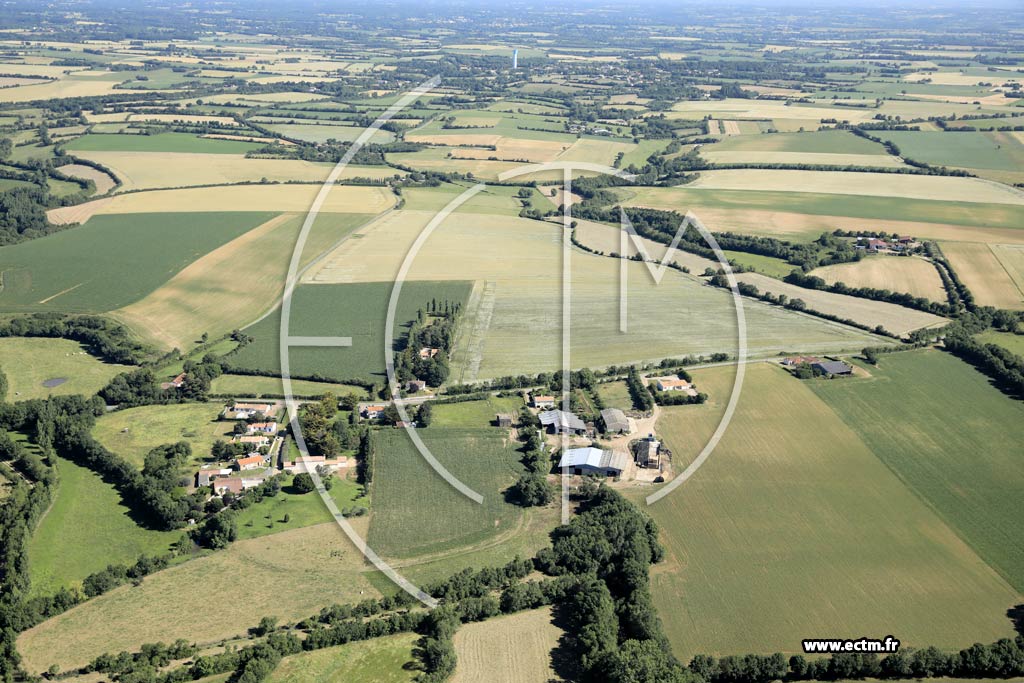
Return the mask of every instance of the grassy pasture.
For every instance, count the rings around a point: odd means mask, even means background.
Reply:
[[[206,138],[186,133],[169,132],[152,135],[121,134],[85,135],[70,142],[64,147],[73,152],[103,151],[112,152],[152,152],[226,154],[242,154],[259,148],[263,145],[256,143]]]
[[[337,525],[328,523],[237,542],[226,549],[150,575],[140,586],[123,586],[20,634],[17,645],[27,669],[36,673],[56,664],[65,670],[84,664],[103,652],[136,651],[141,644],[182,638],[203,644],[238,636],[264,616],[276,616],[282,621],[298,620],[315,614],[319,609],[336,602],[354,602],[379,595],[367,579],[363,556],[347,539]],[[201,619],[196,618],[197,603],[188,597],[198,589],[209,588],[214,594],[203,599],[211,603]],[[245,591],[244,600],[229,594],[242,576],[256,589]],[[218,597],[220,587],[228,587],[224,598]]]
[[[787,192],[796,186],[802,191],[811,193],[880,196],[914,199],[952,201],[972,203],[1024,204],[1024,193],[1014,189],[976,179],[945,176],[933,176],[821,171],[737,169],[700,172],[700,177],[687,187],[697,189]]]
[[[827,153],[748,151],[719,151],[716,144],[701,150],[701,156],[713,163],[726,165],[733,164],[808,164],[828,166],[852,166],[893,168],[906,165],[896,157],[871,154],[839,154]]]
[[[1024,356],[1024,335],[996,331],[990,329],[976,336],[976,339],[985,343],[997,344],[1018,355]]]
[[[337,681],[373,681],[377,683],[403,683],[415,680],[417,671],[405,665],[413,661],[413,649],[418,636],[414,634],[399,634],[300,654],[284,658],[267,679],[269,683],[329,683]]]
[[[287,277],[288,267],[305,215],[284,214],[274,218],[197,259],[148,296],[116,312],[115,316],[147,340],[161,348],[189,349],[204,332],[216,337],[246,325],[279,303]],[[333,246],[372,217],[368,214],[346,213],[320,213],[309,234],[304,251],[303,265]]]
[[[254,211],[230,213],[162,213],[98,216],[83,226],[5,248],[0,253],[3,289],[0,293],[0,308],[7,311],[60,311],[89,312],[106,311],[132,303],[144,297],[196,259],[270,219],[273,215]],[[125,263],[144,263],[146,267],[125,269]]]
[[[727,250],[722,250],[727,259],[743,266],[755,268],[757,272],[774,277],[781,278],[789,274],[794,269],[793,265],[788,263],[782,259],[744,252],[740,252]]]
[[[563,632],[553,621],[552,608],[541,608],[464,625],[455,633],[454,642],[458,660],[452,683],[474,683],[481,680],[496,683],[528,683],[560,680],[553,667],[551,653],[558,645]]]
[[[301,285],[294,292],[289,330],[291,335],[314,336],[351,336],[354,344],[346,348],[293,348],[290,354],[291,374],[295,376],[310,376],[316,374],[326,378],[341,381],[355,378],[384,381],[384,356],[386,311],[392,288],[391,282],[323,285]],[[229,362],[238,367],[280,372],[280,310],[245,330],[255,341],[228,357]],[[462,282],[421,282],[409,281],[404,283],[397,308],[394,333],[398,338],[404,333],[403,325],[414,318],[418,309],[429,304],[432,299],[464,302],[469,292],[470,284]]]
[[[1020,596],[903,483],[813,389],[771,364],[750,364],[738,409],[714,454],[678,491],[647,509],[660,525],[667,560],[651,570],[654,600],[676,655],[686,660],[695,653],[799,652],[801,639],[814,632],[898,633],[904,646],[962,647],[967,643],[1005,637],[1013,633],[1005,612]],[[679,466],[693,458],[717,425],[736,369],[714,368],[692,372],[697,384],[714,398],[706,406],[664,408],[657,427]],[[879,430],[892,425],[887,416]]]
[[[846,131],[834,130],[798,133],[786,133],[734,136],[713,145],[708,150],[738,152],[776,152],[887,156],[884,146]]]
[[[11,338],[0,339],[0,367],[7,376],[9,386],[6,399],[13,402],[58,395],[75,394],[92,395],[101,388],[115,375],[128,368],[120,365],[104,363],[88,353],[82,345],[71,340],[42,338]],[[52,387],[43,386],[45,380],[66,379],[61,383]]]
[[[351,126],[300,123],[274,123],[265,125],[269,129],[287,137],[310,142],[321,143],[331,139],[343,142],[355,141],[364,131],[363,127]],[[394,141],[394,134],[384,130],[377,130],[368,142],[382,144]]]
[[[490,396],[485,400],[470,401],[447,404],[436,404],[432,406],[433,421],[430,426],[445,427],[486,427],[491,425],[497,413],[511,413],[515,416],[524,404],[522,398],[517,396],[509,397]]]
[[[931,350],[885,356],[877,368],[870,368],[871,377],[847,382],[817,382],[810,386],[859,436],[875,455],[1017,590],[1024,592],[1024,550],[1016,541],[1024,530],[1024,510],[1015,500],[1024,483],[1024,462],[1017,456],[1024,433],[1024,408],[992,387],[982,374],[950,355]]]
[[[284,392],[281,378],[249,375],[237,375],[225,374],[215,379],[211,384],[211,392],[215,394],[232,395],[281,396]],[[339,397],[352,393],[362,398],[366,396],[366,390],[360,386],[302,380],[292,380],[292,389],[295,396],[306,396],[313,397],[321,395],[326,392],[332,392]]]
[[[57,493],[50,508],[42,519],[29,544],[29,562],[33,596],[50,595],[60,588],[77,586],[89,574],[103,569],[109,564],[133,564],[141,554],[154,555],[165,554],[182,535],[181,531],[164,532],[145,529],[137,525],[115,489],[91,471],[59,456],[57,462],[59,481]]]
[[[996,244],[962,243],[942,243],[942,249],[955,270],[972,292],[979,304],[1014,309],[1024,308],[1024,280],[1021,276],[1021,267],[1024,263],[1024,251],[1019,247],[998,249]]]
[[[632,408],[633,402],[625,382],[623,381],[616,381],[602,383],[598,385],[598,393],[607,407],[616,407],[625,410]]]
[[[946,302],[946,294],[937,271],[931,263],[919,258],[904,258],[884,256],[876,256],[863,259],[858,262],[832,265],[816,269],[809,274],[823,278],[827,283],[843,282],[851,286],[863,286],[900,292],[906,292],[940,302]]]
[[[185,441],[191,446],[194,458],[198,461],[210,457],[211,445],[218,439],[229,440],[234,422],[216,419],[224,406],[218,402],[134,407],[109,413],[97,419],[93,432],[94,437],[107,448],[140,468],[143,464],[146,453],[161,444]]]
[[[484,543],[491,539],[512,533],[525,522],[524,510],[505,501],[503,493],[522,472],[516,443],[510,443],[504,430],[481,428],[469,429],[432,427],[418,431],[420,436],[436,458],[457,477],[485,498],[482,506],[465,497],[433,471],[403,430],[384,430],[374,435],[376,448],[373,493],[374,501],[368,540],[376,551],[386,557],[410,558],[444,554]]]
[[[902,131],[879,131],[879,137],[897,144],[903,154],[913,159],[935,165],[1010,171],[1019,171],[1024,165],[1024,145],[1009,132],[959,132],[955,133]]]
[[[302,494],[294,492],[291,486],[291,478],[287,478],[284,487],[276,496],[268,498],[239,512],[237,516],[239,541],[321,524],[334,524],[333,517],[319,496],[314,492]],[[363,487],[352,480],[345,478],[345,470],[336,478],[329,494],[341,511],[354,505],[369,507],[369,499],[363,496]]]

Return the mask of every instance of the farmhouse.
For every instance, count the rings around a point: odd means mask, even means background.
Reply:
[[[417,393],[425,389],[427,385],[426,382],[416,379],[418,380],[412,380],[407,383],[407,391],[410,393]]]
[[[203,468],[198,471],[196,477],[196,487],[202,487],[209,486],[214,480],[220,477],[227,477],[232,473],[232,469],[223,468],[219,467]]]
[[[543,427],[554,433],[581,434],[586,431],[586,426],[574,413],[557,410],[550,410],[539,414],[539,419]]]
[[[513,415],[506,413],[498,413],[496,416],[496,423],[498,427],[503,428],[508,428],[512,427],[513,423]]]
[[[179,388],[182,386],[186,377],[186,373],[182,372],[168,382],[165,382],[160,385],[162,389]]]
[[[256,487],[263,483],[263,478],[258,478],[229,477],[229,478],[218,479],[213,482],[214,492],[217,496],[229,492],[235,494],[241,493],[246,489]]]
[[[543,395],[531,394],[531,406],[540,409],[550,409],[555,407],[555,397],[548,395]]]
[[[656,386],[659,391],[681,391],[687,393],[688,395],[695,396],[697,392],[688,381],[675,377],[662,377],[656,379]]]
[[[382,418],[386,410],[386,406],[379,404],[370,404],[363,407],[360,412],[361,416],[367,419],[373,420]]]
[[[268,422],[262,422],[250,423],[247,427],[247,434],[256,434],[275,435],[278,431],[278,423],[275,421],[270,421]]]
[[[231,406],[227,407],[223,414],[226,419],[245,420],[258,416],[266,416],[271,415],[275,412],[275,408],[274,404],[264,403],[252,403],[238,402]]]
[[[623,411],[617,408],[609,408],[601,411],[601,418],[604,425],[605,432],[610,433],[628,433],[630,430],[629,421]]]
[[[234,461],[234,466],[240,471],[251,470],[264,466],[265,460],[263,456],[258,454],[254,454],[245,457],[239,458]]]
[[[286,472],[294,474],[313,471],[318,467],[324,467],[333,470],[349,467],[349,458],[342,456],[332,459],[328,459],[321,455],[318,456],[310,455],[305,458],[291,461],[286,461],[282,463],[282,469]]]
[[[261,434],[254,434],[250,435],[238,435],[233,438],[233,442],[247,444],[256,448],[267,446],[270,442],[268,436]]]
[[[815,370],[823,374],[830,375],[851,375],[853,370],[852,366],[842,361],[821,361],[812,364],[811,367]]]
[[[585,474],[602,474],[606,476],[619,476],[626,467],[626,456],[622,453],[590,447],[569,449],[564,451],[559,462],[559,468],[567,468],[572,469],[574,474],[580,475]]]

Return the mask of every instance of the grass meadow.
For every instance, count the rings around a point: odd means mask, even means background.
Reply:
[[[369,570],[361,553],[333,522],[235,542],[228,548],[149,575],[139,586],[124,585],[20,634],[17,645],[27,670],[40,673],[55,663],[64,671],[87,663],[103,652],[136,651],[144,643],[171,642],[179,637],[204,645],[239,636],[265,616],[275,616],[281,621],[296,621],[315,614],[324,606],[376,597],[380,594],[367,579]],[[352,520],[360,533],[365,533],[365,518]],[[202,619],[196,619],[197,609],[202,612]]]
[[[494,422],[497,413],[510,413],[516,416],[524,403],[520,396],[502,397],[490,396],[485,400],[468,401],[446,404],[434,404],[432,408],[432,427],[488,427]]]
[[[1024,165],[1024,144],[1008,132],[973,132],[967,131],[954,133],[909,131],[878,131],[877,135],[882,139],[896,143],[902,154],[915,160],[938,166],[943,166],[1010,171],[1019,171]]]
[[[652,568],[652,594],[676,655],[687,660],[695,653],[800,652],[800,641],[811,633],[897,633],[903,645],[954,648],[1013,635],[1005,610],[1019,602],[1019,593],[989,567],[943,518],[879,458],[864,439],[820,393],[855,389],[856,380],[821,381],[821,392],[768,363],[749,365],[738,409],[715,452],[696,474],[671,495],[646,509],[658,523],[667,553],[665,562]],[[718,424],[736,369],[714,368],[693,371],[695,382],[713,398],[707,405],[665,408],[656,428],[674,454],[676,470],[695,456]],[[930,393],[927,402],[904,400],[905,409],[932,407],[935,398],[954,390],[947,382],[943,391]],[[880,432],[896,424],[888,414],[878,413],[874,427]]]
[[[96,216],[83,226],[5,248],[0,254],[3,288],[0,292],[0,310],[15,312],[30,311],[101,312],[127,305],[143,298],[198,258],[270,219],[274,215],[262,212],[233,212],[229,213],[159,213]],[[127,267],[128,264],[143,264],[147,267]]]
[[[182,536],[182,531],[163,532],[144,529],[134,522],[116,490],[91,471],[68,460],[57,457],[59,483],[56,496],[32,537],[28,547],[32,595],[50,595],[59,588],[77,586],[89,574],[103,569],[109,564],[133,564],[141,554],[156,555],[166,553],[172,544]]]
[[[351,336],[353,341],[351,348],[293,348],[290,353],[291,375],[301,377],[318,376],[340,382],[356,378],[382,382],[386,380],[384,369],[385,327],[388,302],[392,289],[392,283],[376,282],[355,284],[303,285],[295,289],[289,328],[290,335],[319,336]],[[280,335],[280,310],[245,331],[255,340],[226,358],[233,366],[280,373],[279,339]],[[421,282],[409,281],[403,284],[396,315],[395,336],[400,339],[404,332],[403,326],[414,318],[418,309],[429,305],[432,299],[465,302],[470,289],[469,282]]]
[[[13,337],[0,339],[0,369],[6,374],[9,386],[6,400],[14,402],[56,395],[77,394],[92,395],[100,389],[115,375],[127,369],[126,366],[104,363],[88,353],[82,345],[71,340],[42,338],[21,338]],[[44,381],[66,379],[63,383],[50,387],[44,386]]]
[[[278,397],[283,395],[284,389],[281,378],[250,375],[236,375],[227,374],[217,377],[211,384],[211,393],[230,396]],[[361,386],[324,382],[316,382],[304,380],[291,380],[293,395],[304,397],[320,397],[326,392],[332,392],[338,397],[353,393],[361,398],[366,397],[367,391]]]
[[[987,343],[996,344],[1018,355],[1024,356],[1024,335],[996,331],[990,329],[976,336],[977,340]]]
[[[414,661],[413,649],[419,636],[410,633],[383,637],[285,657],[267,679],[268,683],[331,683],[337,681],[373,681],[377,683],[404,683],[414,681],[418,670],[405,666]]]
[[[384,430],[375,435],[375,464],[372,494],[374,500],[368,543],[382,556],[400,558],[421,558],[426,555],[439,555],[480,544],[514,531],[526,521],[522,508],[506,502],[503,493],[521,473],[519,444],[509,442],[505,430],[485,428],[432,428],[418,430],[419,435],[435,457],[453,474],[485,498],[482,505],[470,500],[435,473],[403,430]]]
[[[221,421],[216,418],[224,406],[218,402],[209,402],[135,407],[109,413],[97,419],[92,435],[108,449],[141,468],[146,454],[156,446],[181,441],[189,443],[196,459],[209,458],[212,445],[218,439],[229,440],[234,423],[230,421]]]
[[[883,356],[878,368],[868,368],[872,377],[848,382],[813,383],[814,392],[836,412],[884,464],[1015,588],[1024,594],[1024,550],[1018,541],[1024,531],[1024,508],[1019,503],[1019,493],[1024,487],[1024,462],[1018,457],[1024,437],[1024,406],[1002,395],[983,375],[949,354],[929,350]]]

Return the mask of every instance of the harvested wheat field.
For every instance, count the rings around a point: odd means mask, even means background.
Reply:
[[[114,172],[124,182],[120,191],[260,181],[265,178],[271,181],[321,181],[326,179],[332,165],[289,159],[251,159],[239,154],[224,154],[176,152],[118,151],[81,151],[77,155],[99,163]],[[380,171],[382,167],[372,170],[362,170],[358,173],[351,172],[343,178],[354,175],[373,176]]]
[[[888,256],[883,255],[866,258],[858,262],[832,265],[816,269],[809,274],[823,278],[829,284],[841,282],[853,287],[868,287],[908,293],[940,302],[946,302],[946,294],[936,268],[929,262],[921,258]]]
[[[71,213],[61,209],[50,212],[51,220],[61,220],[69,215],[78,217],[78,223],[95,214],[119,214],[149,212],[188,212],[233,211],[243,206],[248,211],[308,212],[321,185],[312,184],[254,185],[189,188],[170,190],[158,190],[120,195],[68,208],[77,210]],[[370,186],[334,186],[320,210],[325,213],[378,213],[392,207],[396,197],[385,188]]]
[[[564,631],[553,623],[552,608],[542,608],[491,619],[487,621],[463,625],[455,634],[454,641],[458,661],[452,683],[474,683],[478,681],[493,683],[532,683],[563,680],[556,673],[552,665],[551,653],[557,646]]]
[[[100,195],[105,194],[115,186],[115,181],[111,176],[104,172],[90,166],[82,164],[68,164],[63,166],[58,167],[57,170],[68,175],[93,181],[96,187],[95,194]]]
[[[859,172],[729,169],[701,172],[699,178],[687,187],[697,189],[775,191],[789,191],[849,195],[886,196],[932,200],[1013,204],[1024,204],[1024,192],[995,183],[977,179],[945,176],[903,175]]]
[[[701,151],[701,156],[713,163],[720,164],[800,164],[838,166],[865,166],[893,168],[906,165],[901,159],[889,155],[821,153],[774,151],[716,151],[713,146]]]
[[[170,642],[180,637],[203,645],[240,635],[265,616],[275,616],[282,621],[302,619],[335,602],[355,602],[380,595],[367,579],[363,557],[333,522],[233,543],[228,549],[149,575],[140,586],[124,585],[20,634],[17,645],[26,669],[37,673],[56,663],[63,671],[85,664],[103,652],[136,651],[143,643]],[[230,591],[218,598],[216,587],[236,586],[243,575],[249,587],[242,596]],[[209,594],[203,594],[202,587],[211,587]]]
[[[979,304],[1012,309],[1024,309],[1024,281],[1020,281],[1021,265],[1024,261],[1022,249],[1008,246],[998,249],[997,245],[968,243],[942,243],[941,247],[954,269],[970,290]],[[1007,261],[1017,278],[1016,281],[1002,261]]]

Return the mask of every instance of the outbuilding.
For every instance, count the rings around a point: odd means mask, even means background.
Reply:
[[[566,449],[561,456],[559,463],[559,468],[572,470],[574,474],[580,475],[585,474],[598,474],[606,476],[620,476],[626,467],[627,459],[625,455],[621,453],[592,447],[582,448]]]
[[[629,421],[624,412],[617,408],[609,408],[601,410],[601,417],[604,427],[606,433],[617,433],[624,434],[630,431]]]

